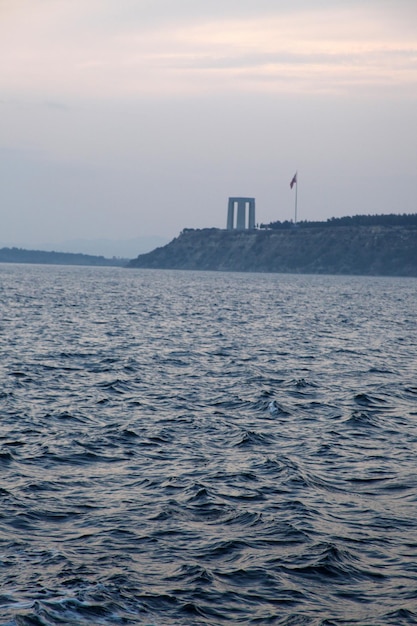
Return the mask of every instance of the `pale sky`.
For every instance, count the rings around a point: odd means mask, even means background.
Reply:
[[[288,184],[298,170],[298,218],[312,220],[344,215],[417,212],[417,0],[101,0],[0,0],[0,186],[1,218],[0,241],[9,243],[55,241],[76,238],[128,238],[155,234],[172,239],[185,227],[225,227],[228,196],[255,196],[257,223],[294,218],[294,192]]]

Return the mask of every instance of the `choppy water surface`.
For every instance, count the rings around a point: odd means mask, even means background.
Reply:
[[[0,473],[0,612],[2,625],[232,624],[339,625],[417,624],[417,375],[416,279],[257,275],[1,265],[0,270]]]

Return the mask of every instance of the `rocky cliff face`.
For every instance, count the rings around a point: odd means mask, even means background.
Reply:
[[[417,276],[417,229],[404,227],[356,226],[354,227],[296,228],[288,230],[227,231],[218,229],[185,230],[175,239],[165,246],[139,256],[129,263],[129,267],[258,272],[313,273]]]

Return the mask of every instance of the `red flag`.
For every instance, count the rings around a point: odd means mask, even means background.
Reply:
[[[290,183],[290,188],[292,189],[295,183],[296,185],[297,181],[297,174],[296,172]]]

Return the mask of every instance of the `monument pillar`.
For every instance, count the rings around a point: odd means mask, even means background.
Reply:
[[[245,199],[241,198],[237,201],[237,226],[236,226],[238,230],[245,230],[246,226],[246,203]]]
[[[228,204],[227,225],[227,230],[233,230],[234,226],[234,200],[233,198],[229,198]]]
[[[250,198],[249,205],[248,228],[250,229],[254,229],[255,227],[255,200]]]

